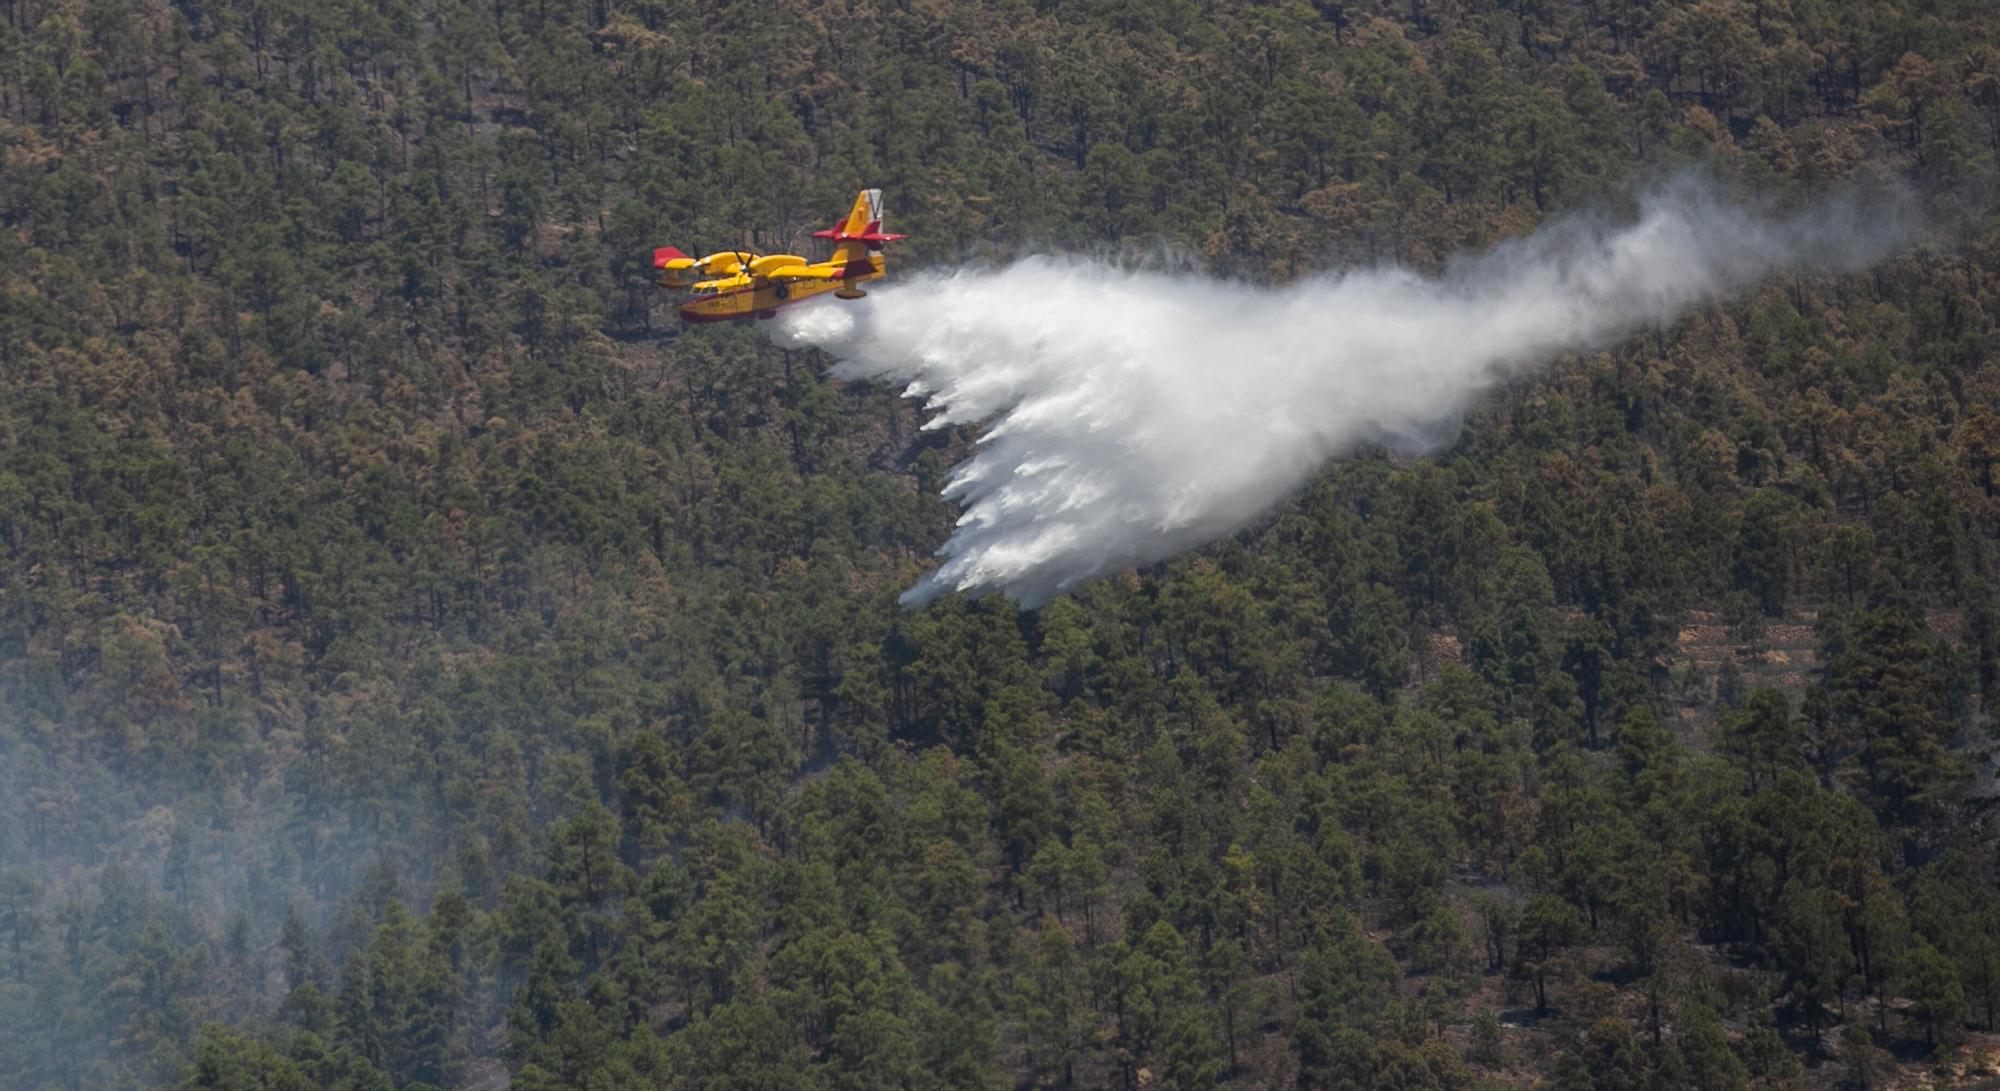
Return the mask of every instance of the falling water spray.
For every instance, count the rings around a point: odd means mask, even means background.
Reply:
[[[984,423],[974,453],[954,470],[943,494],[964,510],[935,570],[903,595],[913,605],[948,591],[1003,592],[1032,607],[1085,580],[1170,556],[1228,534],[1269,510],[1329,460],[1373,444],[1423,452],[1449,439],[1458,416],[1493,387],[1568,352],[1599,347],[1779,272],[1851,272],[1894,252],[1909,240],[1915,218],[1904,195],[1850,193],[1783,216],[1726,195],[1704,180],[1682,178],[1643,194],[1635,217],[1571,216],[1426,276],[1395,266],[1317,274],[1275,289],[1195,275],[1137,271],[1078,258],[1032,257],[998,269],[933,271],[880,290],[858,306],[807,306],[783,313],[772,335],[790,347],[820,346],[835,358],[839,377],[900,383],[933,414],[926,427]]]

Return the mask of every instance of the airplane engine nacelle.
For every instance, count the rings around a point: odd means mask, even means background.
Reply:
[[[769,276],[773,271],[792,266],[806,265],[805,259],[796,255],[782,254],[772,254],[754,258],[747,267],[748,271],[754,275]]]

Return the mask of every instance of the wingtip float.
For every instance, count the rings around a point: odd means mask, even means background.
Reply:
[[[829,292],[844,300],[864,297],[859,284],[885,276],[884,244],[906,237],[882,232],[881,190],[861,190],[847,216],[833,228],[813,233],[813,237],[832,240],[834,247],[830,259],[816,263],[792,254],[761,255],[741,250],[722,251],[697,259],[671,246],[656,248],[652,259],[662,288],[688,290],[691,294],[678,308],[683,321],[694,323],[774,317],[778,309]]]

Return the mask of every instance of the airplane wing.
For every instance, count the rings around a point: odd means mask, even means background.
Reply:
[[[672,287],[686,287],[689,283],[686,277],[693,272],[699,262],[672,246],[655,248],[653,256],[653,266],[662,273],[661,285]]]
[[[714,274],[734,273],[744,268],[743,254],[735,251],[722,251],[702,257],[696,264],[706,272]]]
[[[697,293],[726,291],[749,286],[755,283],[755,279],[743,272],[695,283],[691,286]]]
[[[773,271],[806,264],[805,259],[797,255],[781,254],[774,254],[756,257],[750,261],[745,268],[752,276],[769,277]]]
[[[825,265],[805,265],[801,264],[767,270],[762,274],[769,280],[783,282],[808,279],[825,280],[836,280],[842,278],[842,274]]]

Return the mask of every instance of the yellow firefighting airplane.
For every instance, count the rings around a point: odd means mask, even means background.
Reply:
[[[832,239],[835,244],[830,260],[808,264],[805,258],[790,254],[757,255],[742,251],[722,251],[696,260],[671,246],[655,249],[652,264],[661,272],[660,287],[692,289],[690,297],[678,307],[681,317],[689,323],[774,317],[778,309],[830,291],[843,300],[864,297],[858,284],[885,276],[884,244],[906,236],[882,233],[881,190],[861,190],[844,222],[829,230],[814,232],[814,237]]]

